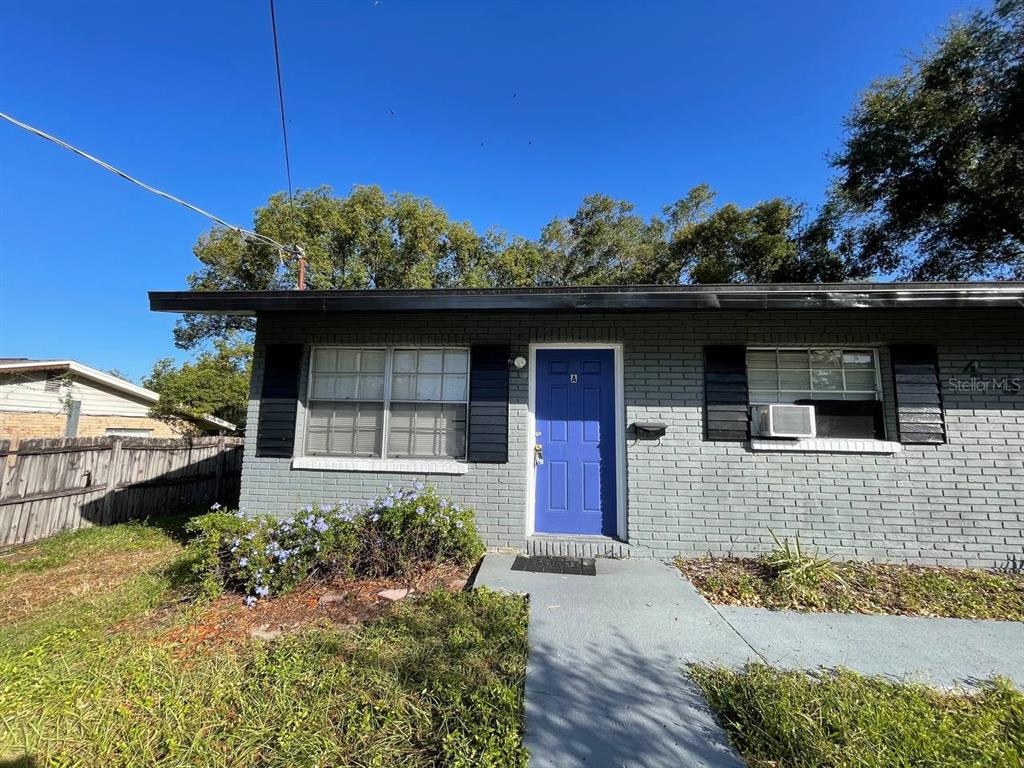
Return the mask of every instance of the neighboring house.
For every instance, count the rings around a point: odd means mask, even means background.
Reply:
[[[168,422],[150,417],[150,407],[160,399],[157,393],[72,360],[33,360],[18,358],[0,358],[0,440],[51,437],[129,436],[134,437],[175,437],[188,430],[186,422]],[[212,417],[194,420],[194,426],[204,431],[231,431],[235,425]]]
[[[545,552],[653,555],[759,553],[771,547],[770,529],[834,556],[944,564],[1021,567],[1024,538],[1024,283],[946,284],[749,285],[480,290],[209,293],[151,293],[153,310],[254,315],[257,327],[241,497],[244,512],[288,515],[306,503],[360,500],[422,480],[475,510],[487,545]]]

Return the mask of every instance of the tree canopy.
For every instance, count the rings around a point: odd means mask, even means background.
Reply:
[[[255,230],[282,243],[302,243],[308,260],[306,279],[308,289],[544,286],[800,280],[839,280],[849,277],[841,249],[832,248],[831,221],[808,219],[803,206],[778,197],[745,209],[729,203],[716,209],[714,192],[702,184],[649,219],[640,216],[632,203],[596,193],[584,198],[573,216],[552,219],[534,240],[492,229],[479,233],[467,222],[455,221],[428,199],[405,194],[386,194],[377,186],[357,186],[346,196],[336,197],[328,186],[300,192],[290,200],[279,193],[255,213]],[[247,241],[231,230],[214,229],[200,238],[193,251],[203,266],[188,279],[191,290],[264,290],[294,286],[297,266],[266,245]],[[189,315],[180,320],[174,332],[178,346],[193,349],[209,339],[223,338],[253,328],[248,318]]]
[[[202,417],[210,415],[230,421],[243,430],[247,408],[252,347],[249,342],[233,339],[214,339],[211,350],[201,352],[195,361],[177,366],[171,358],[158,360],[149,376],[143,379],[143,386],[158,393],[161,399],[150,409],[154,417],[172,420],[182,416]]]
[[[992,8],[951,24],[931,48],[911,62],[900,76],[879,80],[869,88],[846,121],[847,134],[842,150],[831,159],[839,173],[831,197],[832,204],[846,217],[860,270],[924,280],[1024,277],[1024,0],[997,0]]]

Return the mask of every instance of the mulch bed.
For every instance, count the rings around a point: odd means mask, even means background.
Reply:
[[[172,644],[178,657],[184,658],[213,647],[245,643],[255,638],[271,639],[313,626],[346,626],[376,620],[394,603],[379,596],[380,591],[395,589],[411,589],[407,599],[415,599],[416,594],[432,591],[439,588],[455,592],[465,589],[470,570],[450,565],[439,565],[425,568],[403,579],[346,579],[336,576],[306,583],[283,595],[261,600],[251,607],[245,606],[242,596],[234,594],[223,595],[215,600],[191,621],[173,627],[162,634],[159,640]]]
[[[851,612],[875,614],[1024,621],[1024,574],[995,572],[982,570],[848,561],[832,563],[837,579],[824,581],[816,586],[793,590],[783,589],[774,570],[758,559],[731,557],[703,557],[677,560],[676,565],[706,599],[715,604],[813,612]]]

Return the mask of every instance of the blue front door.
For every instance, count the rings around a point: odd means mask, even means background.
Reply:
[[[539,447],[544,462],[536,464],[535,530],[540,533],[616,535],[616,507],[615,384],[613,351],[609,349],[541,349],[536,352],[535,401],[536,443]]]

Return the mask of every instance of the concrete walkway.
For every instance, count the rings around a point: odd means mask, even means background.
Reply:
[[[510,571],[513,556],[487,555],[477,575],[475,585],[530,595],[529,655],[525,696],[525,743],[531,755],[530,768],[692,767],[739,768],[742,764],[696,688],[679,670],[685,662],[711,656],[729,663],[740,663],[750,656],[749,648],[725,624],[698,594],[681,588],[686,584],[675,570],[651,560],[597,560],[598,576],[568,576]]]
[[[475,585],[530,595],[530,652],[526,684],[526,742],[533,766],[578,766],[618,768],[625,766],[742,766],[696,688],[681,672],[687,662],[719,663],[734,667],[756,660],[782,667],[810,669],[843,666],[865,673],[916,679],[938,686],[971,685],[999,673],[1024,688],[1024,623],[837,614],[808,614],[710,606],[673,567],[651,560],[597,560],[597,577],[511,572],[512,556],[486,555]]]
[[[815,614],[748,608],[718,607],[718,612],[766,662],[776,667],[804,669],[846,667],[865,674],[912,680],[943,688],[976,687],[979,682],[997,675],[1007,677],[1024,689],[1024,623],[1016,622],[851,614]]]

